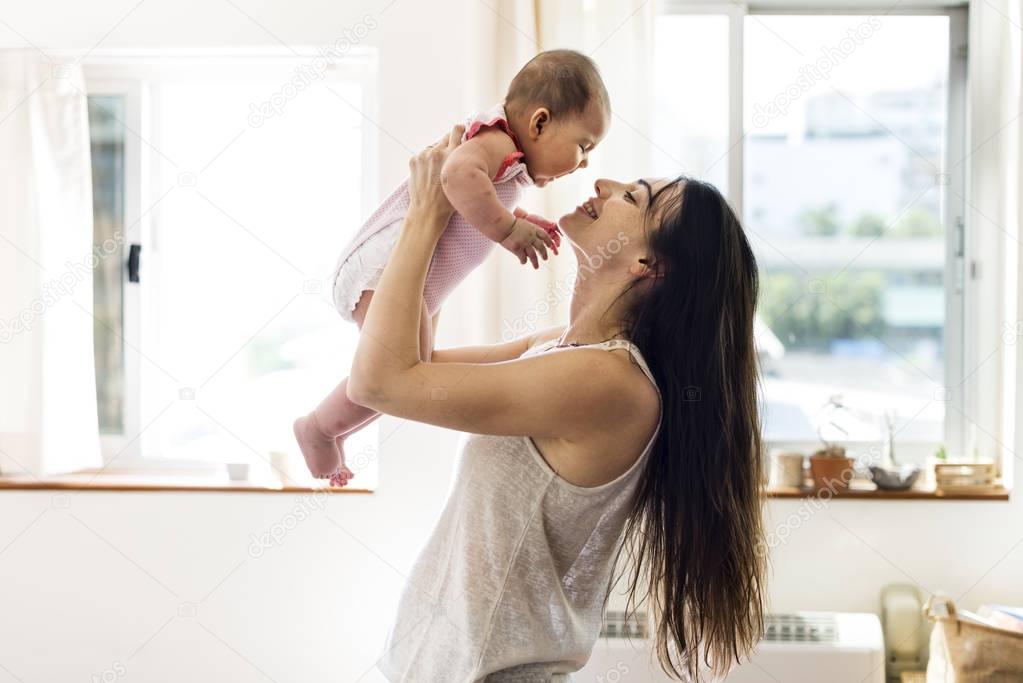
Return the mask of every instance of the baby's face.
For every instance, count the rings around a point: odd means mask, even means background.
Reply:
[[[603,107],[598,102],[592,101],[585,112],[558,119],[550,116],[546,109],[538,109],[531,119],[528,133],[520,141],[524,152],[527,168],[536,185],[542,187],[551,181],[587,166],[589,152],[605,137],[609,124],[609,118]]]

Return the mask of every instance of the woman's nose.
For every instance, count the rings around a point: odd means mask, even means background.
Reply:
[[[595,181],[594,187],[597,197],[604,197],[604,190],[607,189],[607,186],[610,181],[602,178]]]

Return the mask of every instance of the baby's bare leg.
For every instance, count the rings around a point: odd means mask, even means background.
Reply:
[[[351,402],[346,396],[347,378],[310,413],[296,420],[293,426],[294,432],[311,474],[318,478],[326,478],[341,474],[345,481],[353,475],[345,466],[343,456],[343,441],[345,437],[376,415],[375,411]],[[371,290],[362,293],[353,315],[360,330],[372,296]]]
[[[340,454],[340,466],[337,472],[330,477],[331,484],[335,486],[344,486],[354,474],[347,466],[344,442],[348,436],[358,431],[376,419],[381,414],[374,412],[371,416],[355,426],[350,428],[343,434],[336,437],[336,445]],[[438,318],[436,313],[431,321],[425,303],[421,313],[420,336],[420,359],[428,362],[432,356],[434,334],[433,334],[434,324]],[[366,308],[357,315],[357,321],[361,330],[366,310],[369,304],[367,300]],[[372,299],[372,291],[366,291],[363,299]],[[338,389],[347,388],[347,379],[342,382]],[[347,398],[346,390],[342,395]]]
[[[347,437],[369,423],[379,415],[376,411],[353,402],[347,396],[347,377],[308,415],[296,421],[295,432],[311,473],[320,478],[330,477],[333,485],[343,486],[355,474],[345,465],[344,452],[344,442]],[[432,352],[432,324],[424,306],[420,329],[420,356],[428,360]],[[368,290],[364,293],[352,314],[361,331],[374,292]]]

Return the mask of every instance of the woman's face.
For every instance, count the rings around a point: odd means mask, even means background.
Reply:
[[[665,179],[644,179],[624,183],[600,178],[595,184],[595,195],[581,204],[571,213],[561,217],[559,224],[564,235],[575,248],[579,259],[588,259],[591,266],[596,259],[602,262],[609,260],[616,261],[628,267],[646,255],[646,229],[656,229],[657,219],[656,213],[647,221],[651,195],[673,181]],[[617,258],[620,252],[625,258]]]

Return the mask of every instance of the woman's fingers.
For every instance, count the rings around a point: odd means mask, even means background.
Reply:
[[[419,210],[425,208],[449,214],[454,210],[442,188],[442,171],[443,165],[449,155],[461,142],[461,138],[464,132],[464,126],[456,125],[451,130],[438,140],[410,158],[409,165],[410,172],[409,177],[410,209]]]
[[[464,125],[458,124],[452,128],[450,132],[445,134],[434,143],[428,145],[418,153],[412,156],[410,160],[410,166],[425,162],[432,157],[434,158],[445,159],[452,149],[461,144],[461,139],[465,129]]]
[[[461,139],[465,131],[464,125],[456,124],[452,129],[447,137],[447,144],[450,149],[453,149],[461,143]]]

